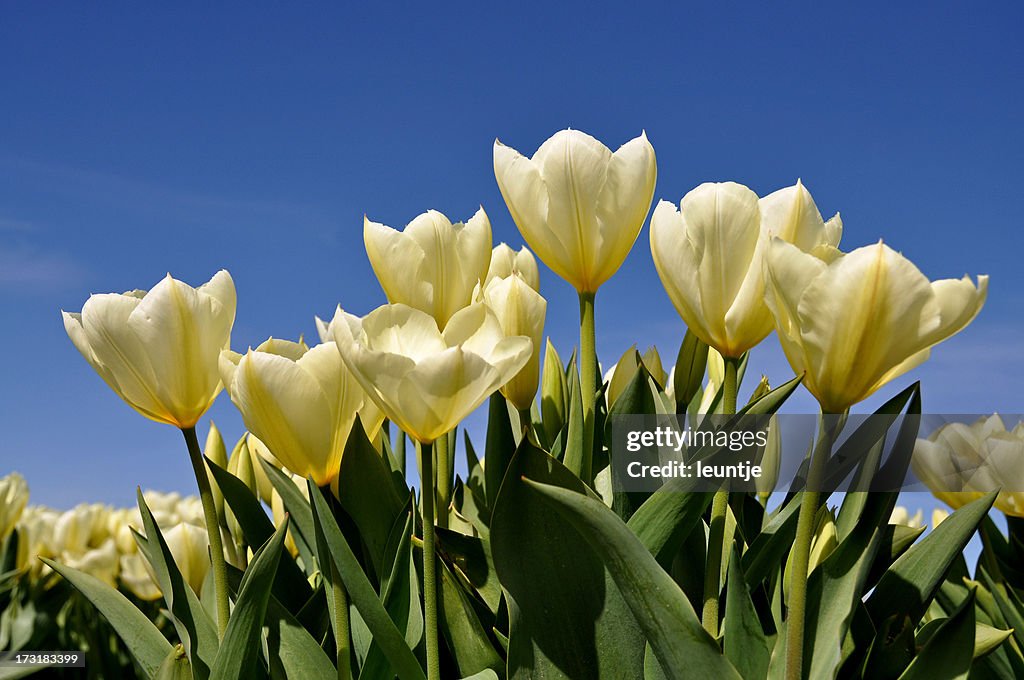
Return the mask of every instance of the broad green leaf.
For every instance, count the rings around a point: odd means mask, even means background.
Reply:
[[[733,555],[729,562],[725,614],[723,623],[724,647],[725,655],[743,678],[762,678],[766,676],[771,655],[771,648],[762,627],[743,576],[739,557],[733,545]]]
[[[651,495],[630,517],[627,524],[645,547],[664,565],[670,563],[679,545],[685,537],[699,522],[712,497],[711,493],[696,493],[688,491],[689,481],[680,478],[668,482]]]
[[[566,468],[578,477],[582,474],[582,469],[584,457],[584,419],[581,386],[575,364],[572,360],[569,366],[568,389],[569,403],[567,432],[563,457],[563,462]]]
[[[461,573],[491,611],[496,616],[501,596],[501,587],[495,572],[489,542],[482,539],[439,528],[437,532],[438,553],[450,564]]]
[[[637,360],[638,366],[632,378],[610,409],[608,423],[616,416],[632,414],[655,414],[655,405],[650,375],[638,355]],[[612,472],[613,503],[612,509],[626,521],[644,501],[651,496],[650,492],[628,492],[615,491],[621,484],[615,477],[617,467],[613,464],[609,466]],[[606,432],[606,441],[612,441],[611,432]],[[610,457],[616,452],[610,449]]]
[[[775,413],[798,387],[802,381],[802,374],[771,390],[755,401],[749,403],[740,410],[738,415],[770,415]]]
[[[737,671],[722,654],[716,642],[703,628],[689,601],[672,579],[660,566],[648,550],[619,518],[600,502],[583,494],[556,486],[525,480],[532,487],[578,530],[604,562],[640,628],[644,633],[668,678],[686,678],[691,676],[692,669],[699,668],[701,673],[716,678],[739,678]]]
[[[288,611],[281,603],[271,596],[268,603],[264,623],[267,630],[266,636],[270,675],[273,680],[317,680],[335,675],[336,671],[335,664],[317,641],[311,635]]]
[[[242,577],[235,603],[224,638],[210,673],[217,680],[243,680],[253,676],[258,657],[255,651],[260,648],[262,630],[274,580],[287,532],[288,523],[286,520],[265,544],[259,548]]]
[[[877,624],[896,613],[906,613],[915,621],[921,617],[940,584],[948,568],[963,551],[979,523],[989,510],[996,496],[995,491],[955,511],[922,540],[908,549],[882,576],[867,602],[867,607],[873,621]]]
[[[754,539],[742,557],[745,579],[749,584],[758,584],[766,579],[777,569],[791,549],[795,537],[798,519],[799,497],[794,497],[782,507]]]
[[[576,493],[588,493],[587,487],[561,463],[526,441],[517,450],[499,493],[491,521],[491,550],[496,572],[504,590],[509,620],[508,676],[518,680],[538,678],[636,678],[642,673],[643,636],[612,578],[593,549],[576,529],[541,500],[541,495],[523,481],[523,477],[572,489]]]
[[[389,616],[378,596],[359,563],[332,514],[326,500],[316,487],[309,483],[315,525],[319,527],[328,551],[343,581],[351,601],[365,622],[373,637],[375,643],[380,645],[396,674],[403,680],[425,680],[425,675],[412,651],[407,645],[403,635]]]
[[[259,460],[268,478],[282,500],[285,510],[289,513],[291,532],[301,537],[306,546],[313,550],[315,543],[315,539],[309,502],[290,477],[281,470],[260,456]]]
[[[93,605],[115,630],[128,651],[145,673],[154,675],[173,648],[156,626],[121,593],[93,576],[45,558],[39,558],[70,583]]]
[[[939,627],[900,677],[900,680],[933,680],[938,677],[947,680],[959,680],[967,678],[974,654],[975,628],[974,596],[973,591],[956,612]]]
[[[144,499],[141,488],[137,492],[139,508],[146,534],[144,540],[138,533],[134,534],[140,550],[152,568],[175,627],[189,658],[194,675],[201,680],[208,676],[220,644],[215,623],[207,614],[197,596],[183,578],[157,524]]]
[[[193,676],[188,657],[183,645],[177,644],[169,653],[163,662],[155,675],[154,680],[192,680]]]
[[[470,601],[443,560],[438,559],[439,591],[440,606],[439,611],[439,625],[461,675],[471,675],[487,669],[497,670],[504,668],[504,663],[495,650],[477,616]]]

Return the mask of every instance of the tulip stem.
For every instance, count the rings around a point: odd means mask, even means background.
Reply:
[[[230,608],[229,604],[227,571],[220,531],[220,526],[208,473],[194,426],[182,430],[196,478],[209,538],[217,609],[217,621],[219,638],[223,640],[227,627]]]
[[[835,416],[823,412],[820,421],[820,429],[816,445],[811,455],[805,489],[801,494],[800,506],[796,536],[791,555],[793,562],[789,592],[786,625],[786,680],[801,680],[803,673],[804,631],[806,609],[806,597],[810,551],[815,527],[815,521],[822,494],[822,487],[826,465],[831,453],[833,443],[844,425],[845,417],[840,415],[833,426],[828,419]]]
[[[595,315],[594,310],[595,292],[579,292],[580,312],[580,381],[584,420],[582,460],[580,470],[580,477],[585,483],[590,484],[591,478],[594,440],[597,363],[596,344]]]
[[[725,527],[730,493],[726,490],[715,491],[711,507],[705,576],[702,621],[704,627],[712,637],[717,637],[719,630],[719,604],[721,589],[721,568],[725,545]],[[727,357],[724,360],[725,368],[723,386],[722,411],[726,414],[735,414],[737,405],[738,377],[739,358]]]
[[[432,486],[433,472],[433,443],[424,443],[421,447],[421,480],[420,491],[422,499],[423,555],[425,627],[427,662],[427,680],[440,680],[440,665],[438,641],[436,567],[435,558],[435,536],[433,520],[434,512],[434,495]],[[444,448],[444,442],[440,442],[440,448]]]
[[[437,468],[436,473],[437,497],[436,518],[438,527],[448,528],[448,512],[450,501],[451,480],[449,474],[449,463],[450,457],[449,438],[453,437],[453,433],[449,432],[438,439],[433,447],[437,454]]]

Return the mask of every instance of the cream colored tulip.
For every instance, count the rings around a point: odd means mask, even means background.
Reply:
[[[210,567],[209,550],[209,538],[207,530],[203,527],[183,522],[167,528],[161,527],[161,532],[173,559],[180,572],[183,579],[197,595],[201,594],[203,585]],[[143,559],[143,568],[150,576],[151,584],[141,583],[141,575],[138,571],[138,565],[129,563],[127,573],[122,573],[122,580],[141,597],[152,594],[153,588],[159,590],[156,577],[150,565]],[[143,599],[154,599],[149,596]]]
[[[337,477],[344,448],[358,411],[364,402],[364,392],[346,367],[333,343],[323,343],[310,349],[303,344],[269,339],[255,350],[250,349],[244,356],[227,350],[221,356],[221,374],[232,400],[241,412],[245,425],[287,469],[303,478],[312,477],[319,486],[329,484]]]
[[[524,246],[517,252],[505,243],[501,243],[493,249],[486,280],[484,287],[495,279],[506,278],[513,275],[519,276],[534,290],[539,292],[540,288],[539,270],[533,254]]]
[[[911,465],[916,476],[927,485],[935,496],[955,509],[972,501],[991,491],[1000,490],[994,506],[1008,515],[1024,518],[1024,420],[1010,431],[999,414],[981,418],[969,424],[954,422],[943,425],[926,438],[919,438],[916,443]]]
[[[50,568],[37,558],[42,557],[53,558],[58,555],[53,544],[54,528],[60,516],[59,512],[43,506],[27,506],[22,514],[19,522],[16,527],[19,535],[19,549],[17,557],[17,569],[26,571],[30,577],[37,578],[50,572]]]
[[[924,526],[923,521],[923,510],[919,509],[914,515],[911,515],[906,507],[902,506],[896,506],[892,512],[888,523],[892,525],[898,525],[913,528],[921,528]]]
[[[613,153],[599,141],[580,131],[564,130],[552,136],[529,158],[496,140],[494,146],[494,170],[499,187],[512,216],[527,243],[546,265],[582,293],[593,293],[619,269],[634,244],[651,205],[656,179],[655,152],[644,134],[628,142]]]
[[[28,501],[29,495],[28,485],[22,476],[17,473],[12,473],[0,479],[0,543],[14,528],[20,519]]]
[[[523,278],[516,273],[503,278],[492,278],[482,292],[482,299],[495,314],[505,336],[527,336],[532,342],[532,350],[525,366],[510,380],[501,387],[500,392],[519,410],[529,410],[537,393],[540,376],[540,351],[547,306],[546,300]]]
[[[456,312],[471,303],[475,287],[486,278],[491,256],[492,235],[490,221],[481,207],[477,213],[464,224],[460,222],[454,224],[442,213],[431,210],[416,217],[402,232],[364,218],[364,242],[371,265],[390,303],[400,303],[427,312],[442,329]]]
[[[482,303],[477,303],[455,313],[442,333],[432,317],[411,307],[399,304],[381,306],[362,319],[347,313],[339,307],[330,326],[330,331],[345,362],[383,412],[404,431],[422,443],[430,443],[449,431],[525,366],[533,349],[529,337],[505,335],[494,312]]]
[[[666,201],[660,201],[652,216],[650,236],[653,259],[662,282],[676,309],[687,325],[700,339],[726,357],[737,358],[763,340],[773,329],[772,315],[764,300],[763,256],[768,237],[774,235],[809,252],[820,246],[836,246],[842,232],[838,215],[826,225],[803,184],[780,190],[760,200],[753,191],[735,182],[702,184],[685,195],[678,207]]]
[[[204,285],[194,289],[168,275],[150,291],[92,295],[84,305],[81,313],[62,313],[66,330],[74,345],[111,388],[134,409],[150,419],[184,428],[192,428],[215,400],[222,387],[217,365],[220,352],[228,347],[235,315],[236,299],[234,284],[229,274],[222,270]]]
[[[766,299],[773,313],[778,334],[789,363],[826,412],[841,412],[870,396],[883,385],[924,362],[929,357],[929,348],[963,329],[978,314],[986,299],[988,276],[979,276],[977,286],[968,277],[931,282],[907,259],[881,242],[843,254],[835,250],[810,254],[778,238],[772,238],[766,253]]]

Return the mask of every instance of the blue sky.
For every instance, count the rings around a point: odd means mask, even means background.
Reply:
[[[88,499],[131,505],[135,486],[190,491],[194,484],[179,433],[138,416],[112,394],[66,339],[58,310],[78,310],[90,293],[151,286],[167,272],[198,285],[223,266],[232,272],[240,295],[233,344],[238,350],[269,337],[315,336],[313,316],[330,314],[337,303],[362,313],[384,302],[361,245],[362,215],[399,227],[430,207],[462,220],[484,205],[498,241],[522,244],[493,179],[490,148],[495,137],[529,154],[553,132],[569,126],[587,131],[614,148],[645,129],[659,157],[657,199],[675,200],[702,181],[735,179],[764,194],[802,178],[826,215],[843,212],[846,249],[885,238],[933,278],[990,273],[989,303],[973,327],[936,350],[930,363],[880,394],[889,397],[911,378],[923,379],[926,410],[951,413],[1021,412],[1022,271],[1024,46],[1017,35],[1024,11],[1012,3],[930,5],[927,12],[881,4],[835,9],[787,6],[572,5],[452,3],[447,8],[223,3],[215,7],[6,2],[0,12],[0,349],[3,357],[0,474],[16,468],[28,478],[34,501],[64,508]],[[607,367],[630,345],[658,345],[671,363],[683,329],[653,269],[646,226],[625,266],[598,295],[599,354]],[[548,332],[565,357],[576,343],[576,298],[568,286],[545,269],[541,289],[549,300]],[[752,368],[780,383],[791,375],[772,336],[754,354]],[[241,434],[241,422],[225,394],[210,412],[230,440]],[[809,410],[814,402],[802,393],[791,408]]]

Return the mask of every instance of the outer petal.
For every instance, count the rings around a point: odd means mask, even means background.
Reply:
[[[677,311],[690,329],[707,344],[712,344],[712,334],[704,319],[701,307],[701,295],[698,279],[700,257],[688,235],[680,212],[675,205],[667,201],[660,201],[655,209],[651,219],[650,239],[653,260],[663,285]]]
[[[828,242],[832,245],[838,245],[838,236],[836,232],[841,235],[841,222],[837,224],[830,220],[830,226],[827,231],[821,215],[810,194],[799,179],[795,185],[778,190],[760,200],[760,207],[764,228],[768,234],[792,243],[805,252],[809,252],[820,243]],[[831,242],[831,237],[835,237],[835,243]]]
[[[817,277],[822,275],[827,268],[826,264],[812,255],[806,254],[794,246],[778,238],[772,238],[765,252],[764,272],[766,283],[766,303],[773,314],[782,347],[795,373],[802,374],[808,369],[808,362],[803,341],[798,310],[800,301],[805,291]],[[813,382],[814,375],[807,374],[805,381]]]
[[[502,393],[519,409],[529,408],[535,398],[540,376],[540,351],[546,311],[546,300],[518,276],[513,275],[503,279],[493,279],[485,291],[485,299],[499,321],[503,332],[507,336],[525,336],[530,338],[533,344],[533,350],[527,363],[519,373],[502,387]]]
[[[539,292],[540,283],[538,266],[532,253],[524,246],[517,252],[503,242],[493,249],[492,255],[485,285],[496,279],[506,278],[514,274],[520,276],[530,287]]]
[[[980,311],[987,297],[988,276],[983,275],[978,277],[978,283],[976,287],[967,275],[959,280],[950,279],[935,281],[930,285],[940,309],[940,324],[927,338],[928,344],[935,344],[960,331],[974,319]]]

